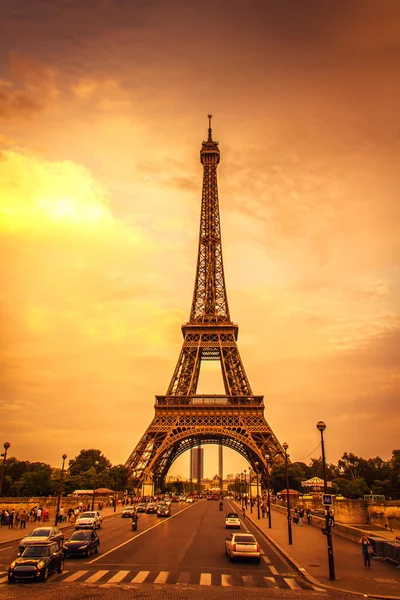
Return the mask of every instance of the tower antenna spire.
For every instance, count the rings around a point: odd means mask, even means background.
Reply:
[[[208,140],[206,141],[212,141],[212,130],[211,125],[212,115],[210,114],[207,115],[209,123],[208,134]]]

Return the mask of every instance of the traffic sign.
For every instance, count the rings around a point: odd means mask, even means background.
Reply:
[[[332,506],[333,504],[333,496],[330,494],[323,494],[322,497],[322,504],[325,506]]]

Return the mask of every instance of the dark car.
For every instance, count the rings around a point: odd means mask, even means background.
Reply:
[[[65,541],[63,549],[65,557],[70,556],[76,556],[83,555],[89,558],[92,552],[98,553],[98,548],[100,544],[100,540],[99,537],[95,531],[80,530],[74,532],[69,539]]]
[[[27,536],[22,539],[19,543],[19,551],[21,555],[26,547],[36,544],[43,544],[47,542],[57,542],[60,547],[61,547],[64,540],[64,534],[61,530],[56,527],[46,526],[48,527],[40,527],[36,528]]]
[[[171,515],[171,511],[170,507],[166,504],[161,504],[158,506],[157,513],[157,517],[170,517]]]
[[[8,582],[13,584],[15,580],[21,579],[26,580],[37,580],[46,581],[49,575],[55,571],[62,573],[64,565],[64,554],[58,543],[44,543],[40,544],[35,544],[26,548],[21,556],[14,560],[11,564],[8,571]]]

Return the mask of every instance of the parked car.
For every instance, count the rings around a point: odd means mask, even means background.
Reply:
[[[99,511],[88,511],[82,513],[77,519],[75,523],[75,530],[82,529],[92,529],[101,528],[102,522],[102,517]]]
[[[159,504],[157,511],[157,517],[167,517],[171,516],[171,511],[170,507],[166,504]]]
[[[19,543],[19,551],[21,555],[26,547],[36,544],[43,544],[47,542],[57,542],[60,547],[61,547],[65,537],[63,532],[59,528],[55,527],[38,527],[33,530],[30,534],[22,539]]]
[[[136,510],[135,506],[127,506],[123,508],[121,514],[122,518],[132,518],[136,512]]]
[[[89,558],[92,552],[98,553],[98,548],[100,544],[100,540],[98,534],[94,530],[92,531],[79,530],[73,532],[70,538],[65,541],[63,549],[65,557],[83,555]]]
[[[146,503],[139,503],[137,507],[137,511],[138,513],[141,512],[146,512]]]
[[[64,566],[64,554],[58,543],[49,543],[35,544],[24,549],[23,554],[11,563],[8,570],[8,581],[10,584],[19,579],[24,579],[39,580],[46,581],[49,575],[55,571],[62,573]]]
[[[253,535],[239,533],[241,534],[232,534],[225,540],[225,551],[231,561],[236,558],[253,558],[259,563],[261,559],[261,552],[259,544]]]
[[[240,528],[240,522],[239,517],[237,513],[227,513],[225,519],[225,524],[226,528]]]
[[[155,503],[149,503],[146,508],[146,513],[151,514],[155,514],[157,513],[158,505]]]

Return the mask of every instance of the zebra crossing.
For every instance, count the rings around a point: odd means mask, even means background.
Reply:
[[[182,586],[187,585],[235,587],[277,588],[291,590],[304,590],[323,591],[309,583],[300,576],[290,576],[286,574],[280,575],[272,572],[276,569],[270,569],[270,574],[264,575],[257,573],[243,574],[233,570],[225,573],[215,572],[197,572],[173,570],[169,571],[149,571],[101,569],[97,570],[81,569],[74,571],[64,570],[62,574],[54,574],[49,577],[49,582],[62,583],[78,583],[104,585],[130,584],[134,585],[147,584],[164,585],[173,584]],[[7,580],[7,573],[2,572],[0,576],[0,584],[5,584]]]

